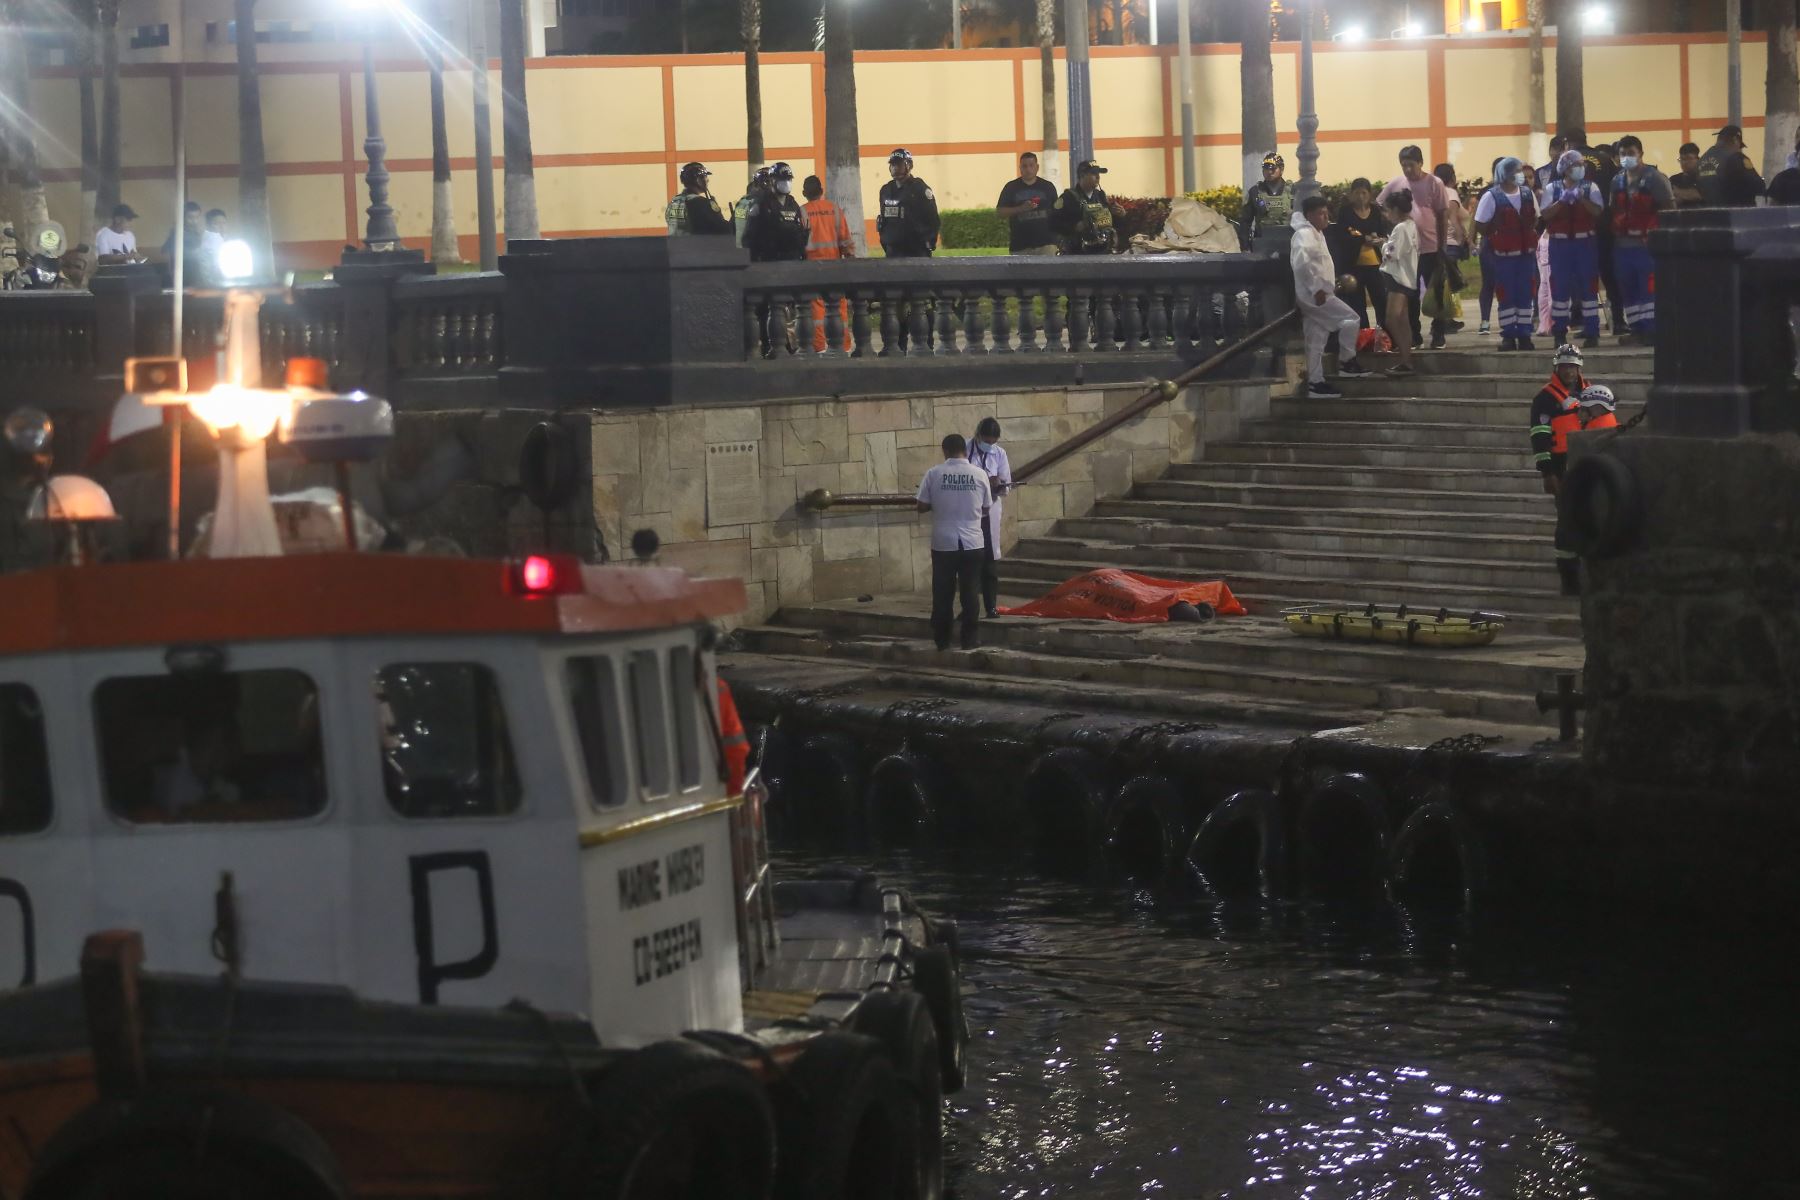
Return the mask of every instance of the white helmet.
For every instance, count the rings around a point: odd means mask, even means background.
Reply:
[[[1616,400],[1613,392],[1608,386],[1596,384],[1585,388],[1579,395],[1579,406],[1583,409],[1598,409],[1609,413],[1616,412]]]
[[[1581,366],[1584,362],[1580,351],[1575,345],[1566,343],[1555,349],[1553,360],[1553,368],[1565,365],[1572,365]]]

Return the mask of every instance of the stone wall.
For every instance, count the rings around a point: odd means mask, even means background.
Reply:
[[[654,529],[663,543],[661,560],[703,575],[738,575],[748,582],[750,622],[764,619],[782,605],[927,588],[930,571],[927,519],[905,509],[838,509],[820,513],[800,509],[799,500],[814,490],[912,494],[926,469],[943,459],[938,444],[950,431],[970,435],[982,417],[997,417],[1014,468],[1135,400],[1141,389],[1070,388],[985,395],[909,396],[883,399],[803,401],[721,408],[663,408],[590,414],[594,524],[609,550],[617,556],[638,528]],[[1269,386],[1259,383],[1190,388],[1175,400],[1132,421],[1019,488],[1005,503],[1004,545],[1048,531],[1059,518],[1087,513],[1098,499],[1122,496],[1137,482],[1159,477],[1172,461],[1194,460],[1208,440],[1233,438],[1244,419],[1267,415]],[[732,511],[717,469],[709,496],[709,456],[755,461],[761,508]]]

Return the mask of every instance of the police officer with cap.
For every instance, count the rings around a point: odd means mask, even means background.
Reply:
[[[1259,232],[1289,230],[1294,206],[1292,187],[1284,178],[1285,160],[1279,153],[1271,151],[1261,160],[1262,180],[1246,194],[1240,218],[1242,244],[1246,249],[1251,246]]]
[[[1743,131],[1738,125],[1726,125],[1718,131],[1716,144],[1701,156],[1697,170],[1699,189],[1706,207],[1751,207],[1765,190],[1763,180],[1743,151],[1744,143]]]
[[[1100,177],[1108,171],[1094,160],[1085,160],[1076,168],[1076,185],[1059,196],[1052,213],[1052,227],[1064,238],[1064,252],[1068,254],[1095,255],[1116,252],[1118,239],[1109,200],[1100,186]]]
[[[715,199],[710,195],[707,181],[712,174],[701,162],[690,162],[682,166],[679,177],[683,190],[672,198],[664,211],[670,237],[700,234],[728,234],[733,232],[732,222],[725,217]]]
[[[884,253],[889,258],[930,257],[937,244],[940,228],[938,206],[932,189],[912,173],[913,159],[909,151],[897,147],[888,159],[891,180],[880,188],[877,230]]]

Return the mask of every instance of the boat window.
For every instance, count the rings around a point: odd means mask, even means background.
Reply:
[[[696,679],[695,652],[692,646],[683,645],[672,648],[669,654],[669,688],[673,706],[677,769],[680,788],[685,791],[699,787],[702,775],[698,725],[699,715],[698,703],[699,687]]]
[[[623,773],[626,760],[614,662],[606,656],[571,657],[564,665],[564,678],[593,804],[597,807],[616,807],[625,801],[626,785]]]
[[[670,790],[669,752],[665,702],[657,654],[649,649],[631,652],[628,661],[628,673],[632,723],[635,733],[640,785],[648,796],[666,796]]]
[[[520,809],[522,789],[498,683],[490,668],[472,663],[434,662],[393,664],[379,671],[376,681],[384,780],[388,801],[395,811],[407,818],[503,817]]]
[[[36,832],[48,827],[52,812],[50,775],[42,709],[34,690],[21,683],[0,683],[0,836]]]
[[[304,673],[288,668],[112,678],[97,685],[94,702],[106,801],[112,812],[135,824],[264,822],[303,819],[323,811],[327,799],[316,684]]]

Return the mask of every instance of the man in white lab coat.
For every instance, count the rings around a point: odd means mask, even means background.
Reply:
[[[1322,194],[1307,197],[1290,222],[1294,232],[1290,248],[1290,261],[1294,277],[1296,302],[1302,317],[1307,361],[1307,396],[1318,399],[1338,399],[1342,394],[1326,381],[1323,366],[1324,346],[1334,331],[1339,337],[1340,375],[1359,376],[1371,373],[1357,359],[1357,339],[1361,323],[1355,311],[1335,294],[1337,285],[1333,261],[1324,233],[1329,221],[1329,206]]]

